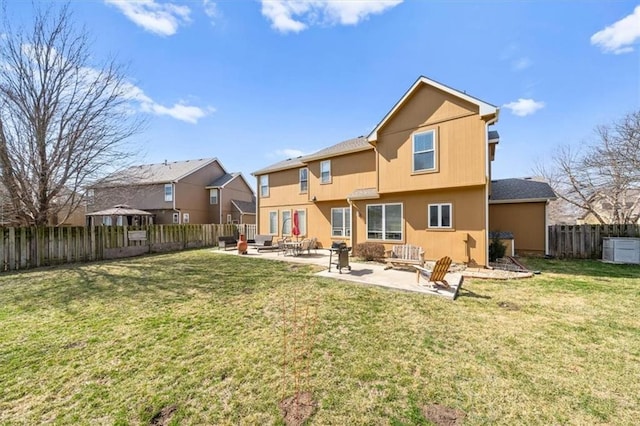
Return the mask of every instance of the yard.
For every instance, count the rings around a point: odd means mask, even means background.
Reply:
[[[310,391],[317,406],[309,424],[426,424],[423,409],[433,403],[465,413],[464,424],[636,424],[640,414],[640,267],[577,261],[525,260],[542,273],[529,280],[499,281],[467,280],[457,301],[357,285],[314,276],[313,267],[217,254],[207,249],[172,254],[0,275],[0,424],[24,423],[137,424],[283,424],[278,402],[298,390]],[[289,359],[283,374],[283,312],[290,326],[294,308],[299,321],[285,333],[289,343],[309,341],[309,379],[296,388],[291,372],[306,372]]]

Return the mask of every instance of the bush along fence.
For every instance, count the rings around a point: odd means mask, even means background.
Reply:
[[[564,258],[579,258],[602,259],[603,238],[608,237],[640,237],[640,225],[636,224],[621,224],[617,225],[553,225],[548,227],[549,254],[555,257]]]
[[[209,247],[217,246],[219,236],[237,235],[243,233],[250,238],[255,234],[255,225],[182,224],[184,225],[153,225],[141,227],[113,226],[78,227],[42,227],[0,228],[0,271],[8,271],[68,263],[121,258],[153,253],[176,251],[188,248]]]

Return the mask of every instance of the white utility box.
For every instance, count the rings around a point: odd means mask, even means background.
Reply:
[[[640,238],[608,237],[603,238],[603,255],[602,260],[611,262],[622,263],[640,264]]]

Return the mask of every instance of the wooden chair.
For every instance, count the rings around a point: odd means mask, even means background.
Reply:
[[[448,289],[452,288],[451,287],[444,278],[452,262],[451,258],[445,256],[437,261],[432,270],[429,270],[421,266],[413,265],[416,270],[416,275],[417,283],[420,284],[420,276],[427,278],[427,282],[434,286],[440,285]]]

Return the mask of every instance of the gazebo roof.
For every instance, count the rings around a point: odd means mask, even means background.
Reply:
[[[146,211],[133,208],[127,205],[117,205],[111,208],[86,214],[86,216],[153,216],[153,214]]]

